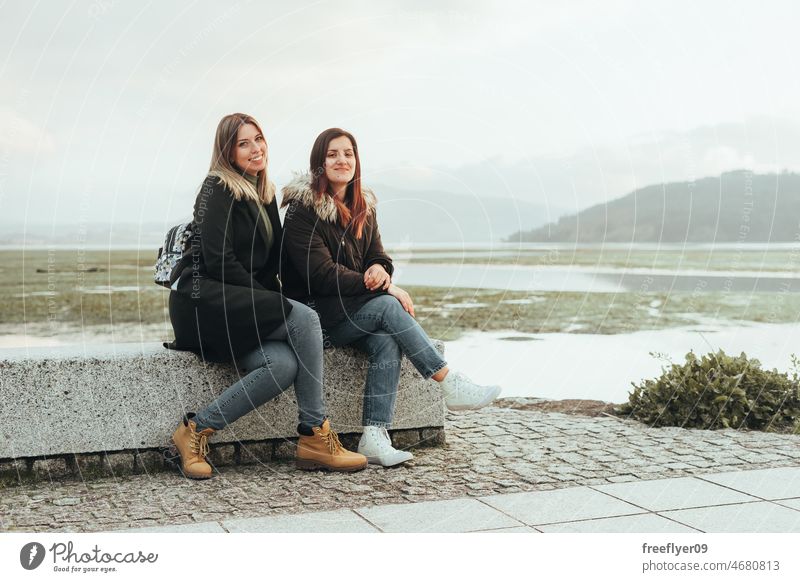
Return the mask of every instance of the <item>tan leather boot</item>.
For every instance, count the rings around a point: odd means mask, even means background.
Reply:
[[[211,427],[196,432],[196,423],[190,419],[193,414],[184,418],[174,433],[172,439],[175,446],[181,458],[182,469],[185,476],[194,479],[209,479],[212,475],[212,467],[204,460],[209,451],[208,439],[215,431]]]
[[[310,436],[301,435],[298,442],[296,456],[296,466],[300,469],[308,470],[319,469],[326,469],[334,471],[358,471],[367,467],[367,458],[363,455],[346,450],[341,444],[336,433],[330,429],[330,423],[326,418],[321,427],[312,427],[314,435]]]

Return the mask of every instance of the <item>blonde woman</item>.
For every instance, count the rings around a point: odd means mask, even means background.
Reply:
[[[323,468],[345,472],[366,468],[366,457],[344,450],[326,418],[322,389],[322,339],[319,318],[311,308],[282,296],[277,276],[282,232],[273,186],[267,176],[268,147],[260,126],[250,115],[238,113],[223,117],[217,128],[209,173],[203,183],[194,206],[191,261],[187,262],[169,296],[169,312],[175,335],[171,348],[194,351],[209,362],[235,362],[240,378],[200,412],[186,414],[172,437],[186,477],[204,480],[213,474],[206,460],[209,436],[271,399],[294,384],[299,410],[297,466],[303,469]]]

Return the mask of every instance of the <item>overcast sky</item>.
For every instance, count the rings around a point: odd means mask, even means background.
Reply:
[[[319,131],[335,125],[349,129],[359,140],[365,182],[402,188],[441,189],[478,196],[512,196],[572,211],[626,194],[634,188],[656,182],[697,178],[743,167],[763,171],[800,170],[800,98],[798,8],[793,2],[438,2],[131,2],[97,0],[66,2],[4,2],[0,7],[0,222],[21,225],[34,223],[168,221],[189,214],[196,189],[207,170],[216,123],[234,110],[252,114],[261,122],[270,146],[270,172],[280,187],[295,170],[307,169],[310,147]]]

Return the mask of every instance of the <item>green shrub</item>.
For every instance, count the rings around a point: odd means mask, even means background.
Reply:
[[[792,356],[795,371],[792,376],[776,371],[762,370],[758,359],[750,359],[743,353],[737,357],[728,356],[721,350],[714,354],[707,354],[700,359],[692,352],[686,354],[684,365],[673,364],[668,368],[662,368],[663,374],[655,380],[646,380],[640,385],[632,384],[634,389],[629,396],[629,401],[616,407],[614,412],[653,426],[676,426],[701,429],[746,428],[755,430],[800,432],[800,384],[798,380],[798,360]]]

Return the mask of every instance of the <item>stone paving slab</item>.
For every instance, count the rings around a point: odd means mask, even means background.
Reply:
[[[800,533],[800,512],[768,501],[730,505],[662,512],[664,516],[704,532],[713,533]]]
[[[523,526],[518,527],[503,528],[487,531],[482,531],[468,532],[471,533],[477,533],[481,534],[492,533],[540,533],[536,529],[529,527]]]
[[[587,518],[583,511],[576,512],[575,501],[596,501],[606,495],[586,487],[575,487],[555,491],[497,495],[477,500],[472,498],[422,502],[414,504],[394,504],[365,508],[224,521],[220,523],[212,522],[174,528],[150,528],[129,531],[182,531],[176,528],[190,528],[183,531],[248,532],[280,533],[305,532],[381,533],[386,532],[557,533],[687,533],[709,531],[759,532],[764,531],[795,532],[800,526],[796,518],[800,513],[800,498],[778,502],[755,501],[657,513],[650,512],[619,516],[619,506],[601,500],[593,514],[606,516]],[[641,486],[640,498],[653,489],[653,481],[628,484],[627,493]],[[544,512],[553,523],[522,526],[520,521],[536,521]],[[773,469],[774,474],[779,474],[782,469]],[[666,478],[665,483],[676,481]],[[752,471],[763,475],[765,471]]]
[[[696,529],[683,525],[664,517],[652,514],[638,514],[640,515],[623,516],[537,526],[537,529],[544,533],[638,533],[642,532],[653,533],[698,533]]]
[[[502,511],[525,524],[535,526],[552,523],[592,519],[611,516],[617,516],[644,513],[643,509],[587,487],[576,487],[567,489],[491,496],[480,499],[484,502]]]
[[[793,499],[787,499],[776,501],[777,504],[794,509],[800,511],[800,498],[795,498]]]
[[[759,499],[704,480],[691,477],[666,479],[595,486],[596,490],[652,511],[676,510],[697,507],[756,501]],[[712,476],[709,480],[714,480]]]
[[[520,527],[522,523],[477,500],[466,498],[460,499],[410,504],[398,504],[356,509],[355,511],[384,532],[391,533],[459,533],[497,529],[511,527]]]
[[[376,533],[380,530],[351,510],[339,510],[337,511],[312,513],[259,518],[254,518],[224,521],[222,525],[229,533],[246,533],[259,532],[282,533]]]
[[[787,468],[758,471],[748,471],[746,476],[738,472],[719,474],[703,477],[707,480],[766,500],[771,500],[800,497],[800,467],[787,467]]]
[[[222,468],[212,480],[190,481],[175,473],[150,473],[92,481],[54,480],[0,489],[0,531],[105,531],[115,529],[201,523],[382,505],[583,487],[691,476],[702,478],[706,475],[757,469],[800,467],[800,440],[797,436],[729,430],[705,431],[676,428],[650,428],[637,422],[609,417],[589,417],[501,408],[487,408],[480,411],[448,414],[445,425],[447,444],[443,447],[414,449],[415,460],[393,469],[373,467],[352,475],[297,471],[291,461]]]

